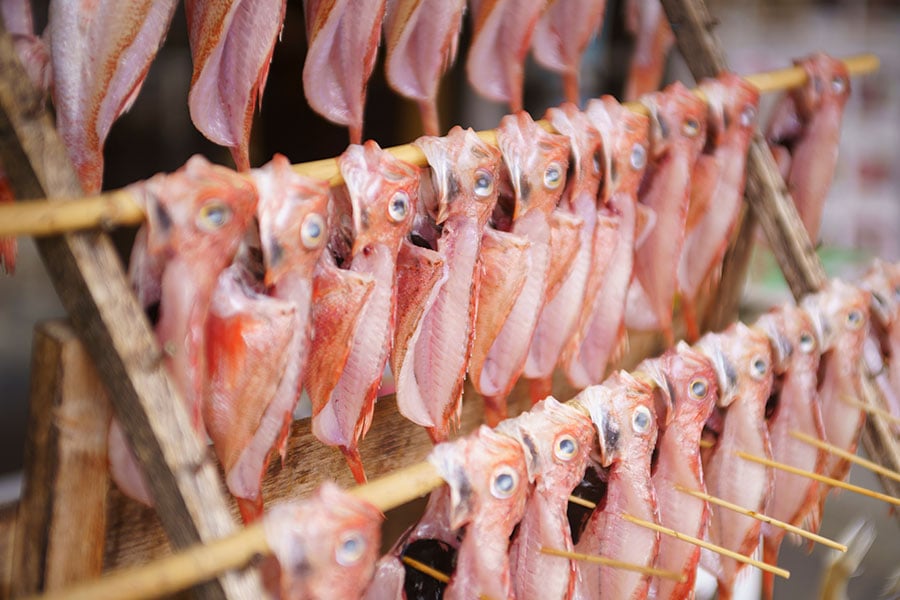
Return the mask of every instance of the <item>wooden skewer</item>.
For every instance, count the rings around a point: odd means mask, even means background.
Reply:
[[[715,446],[715,442],[712,441],[707,439],[701,439],[699,442],[699,447],[702,448],[707,448],[705,449],[711,448]]]
[[[845,545],[782,521],[768,516],[758,512],[750,510],[717,497],[708,494],[698,490],[692,490],[688,489],[683,486],[676,484],[675,488],[679,491],[687,494],[707,501],[711,503],[753,518],[780,528],[784,529],[789,532],[839,551],[844,553],[849,548]]]
[[[586,508],[593,509],[597,507],[596,503],[574,495],[570,495],[568,499],[570,503],[576,504],[582,506]]]
[[[637,572],[666,579],[670,579],[681,582],[685,582],[687,578],[685,574],[639,565],[601,556],[579,553],[545,547],[541,547],[541,553],[581,561],[588,562],[625,570]]]
[[[681,533],[675,530],[626,514],[621,514],[622,518],[632,523],[698,546],[711,551],[733,559],[739,562],[754,566],[762,570],[786,579],[790,578],[790,572],[786,570],[748,557],[723,547],[719,546],[698,538]]]
[[[900,474],[892,470],[886,468],[872,461],[865,459],[827,442],[818,439],[798,431],[791,431],[790,434],[794,438],[833,454],[876,473],[894,480],[900,482]]]
[[[840,397],[842,401],[850,405],[877,416],[897,425],[900,425],[900,418],[877,406],[863,402],[850,396],[844,395]]]
[[[765,458],[755,456],[742,451],[737,451],[736,454],[743,459],[798,475],[810,478],[828,485],[851,491],[869,497],[883,501],[896,506],[900,506],[900,499],[851,484],[832,478],[798,468]]]
[[[58,198],[50,200],[14,203],[0,207],[0,237],[21,235],[40,236],[56,235],[71,231],[96,227],[107,228],[122,225],[135,225],[144,221],[143,209],[137,205],[131,192],[126,187],[99,195],[75,199]],[[785,69],[749,75],[744,78],[763,93],[798,87],[806,82],[806,72],[800,67],[790,67]],[[295,165],[294,170],[298,173],[329,182],[333,186],[340,185],[343,181],[334,157]],[[876,71],[879,67],[879,58],[872,54],[863,54],[845,58],[844,63],[851,74],[858,75]],[[395,156],[409,163],[423,166],[427,164],[424,154],[415,146],[408,144],[387,149]],[[496,132],[489,130],[477,133],[486,142],[496,145]],[[646,114],[646,108],[639,103],[629,102],[624,105],[634,111]],[[547,121],[538,121],[539,125],[550,131],[554,131]]]
[[[405,564],[431,577],[436,580],[445,584],[449,584],[450,577],[442,572],[426,564],[407,556],[402,556],[401,561]],[[493,600],[492,597],[483,594],[479,595],[479,600]]]

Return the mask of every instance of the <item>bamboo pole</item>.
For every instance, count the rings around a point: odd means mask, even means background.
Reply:
[[[59,198],[0,206],[0,237],[26,235],[39,237],[59,234],[76,230],[98,227],[106,229],[118,226],[140,224],[144,218],[143,210],[135,201],[134,196],[127,187],[94,196],[79,198]],[[744,78],[764,93],[801,86],[806,80],[805,71],[797,66],[749,75]],[[298,173],[314,178],[328,181],[333,187],[343,183],[335,157],[294,165],[294,170]],[[876,71],[880,67],[877,55],[867,53],[848,57],[843,60],[851,74],[860,75]],[[426,166],[427,162],[423,152],[413,145],[407,144],[386,149],[396,157],[417,166]],[[496,146],[496,135],[494,129],[477,133],[485,141]],[[645,113],[646,109],[640,103],[630,102],[625,104],[631,110]],[[537,122],[550,132],[555,130],[544,120]]]

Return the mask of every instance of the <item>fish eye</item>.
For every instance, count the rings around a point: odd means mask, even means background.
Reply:
[[[324,238],[324,227],[325,225],[323,217],[317,213],[311,213],[305,217],[301,227],[300,236],[302,245],[308,249],[313,249],[318,247],[322,242]]]
[[[831,82],[831,87],[833,92],[837,94],[843,93],[846,88],[846,83],[845,79],[841,76],[835,76]]]
[[[409,213],[410,205],[410,200],[408,194],[402,190],[395,193],[391,201],[388,209],[388,213],[391,220],[398,223],[404,220]]]
[[[692,118],[690,118],[684,121],[682,128],[682,131],[684,135],[691,138],[696,136],[700,130],[700,125],[698,121]]]
[[[857,329],[862,326],[863,322],[863,317],[862,313],[858,310],[852,310],[847,314],[846,321],[848,327],[852,329]]]
[[[567,461],[572,459],[578,451],[578,444],[574,437],[566,434],[557,438],[554,450],[554,455],[561,460]]]
[[[499,499],[506,499],[512,496],[518,483],[518,477],[515,471],[510,466],[501,466],[495,473],[491,485],[491,492],[493,496]]]
[[[647,158],[647,153],[645,148],[639,144],[635,144],[632,149],[630,156],[630,164],[634,170],[639,170],[645,167]]]
[[[689,389],[691,396],[696,399],[700,399],[704,398],[707,394],[709,390],[708,384],[706,380],[702,378],[694,379],[690,384]]]
[[[760,380],[764,378],[767,372],[768,366],[767,361],[762,357],[755,357],[751,362],[751,367],[750,372],[751,376],[755,379]]]
[[[493,175],[485,169],[477,169],[474,184],[474,192],[476,196],[483,198],[490,196],[494,188],[494,182]]]
[[[231,220],[232,214],[230,207],[220,200],[211,200],[203,205],[199,210],[196,220],[197,226],[201,229],[208,232],[212,232],[221,228]]]
[[[563,175],[561,166],[558,163],[554,162],[549,165],[545,171],[543,179],[544,186],[549,189],[557,189],[562,182]]]
[[[799,338],[799,346],[801,350],[805,353],[809,353],[813,351],[815,347],[815,339],[812,334],[804,331],[801,334]]]
[[[652,416],[649,409],[644,405],[637,406],[632,414],[632,426],[634,431],[639,434],[647,433],[650,429],[652,421]]]
[[[335,559],[341,565],[347,567],[351,566],[359,561],[362,557],[366,549],[366,542],[363,536],[358,532],[349,532],[341,538],[335,552]]]
[[[754,106],[749,104],[744,107],[741,113],[740,118],[740,122],[743,127],[750,127],[754,122],[756,118],[756,110]]]

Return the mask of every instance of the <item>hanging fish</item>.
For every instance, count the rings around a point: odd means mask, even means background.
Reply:
[[[626,294],[632,280],[634,250],[638,236],[652,227],[652,212],[637,205],[637,193],[647,162],[649,121],[647,117],[628,110],[609,95],[589,102],[585,113],[602,136],[601,171],[602,175],[598,213],[592,241],[591,266],[585,286],[585,299],[574,332],[563,349],[561,363],[571,384],[579,388],[599,383],[605,376],[608,364],[615,363],[628,346],[624,322]]]
[[[602,26],[606,5],[606,0],[555,0],[548,5],[535,28],[532,48],[536,61],[547,68],[562,74],[564,94],[568,102],[579,104],[579,77],[580,63],[589,42]]]
[[[884,399],[891,414],[900,418],[900,324],[900,265],[890,263],[876,259],[860,282],[860,286],[871,294],[872,301],[871,308],[872,317],[869,336],[865,343],[864,352],[868,369]]]
[[[627,28],[636,38],[634,51],[632,55],[624,95],[624,100],[635,100],[645,94],[659,89],[663,79],[669,51],[675,42],[675,38],[660,0],[627,0],[625,7],[625,23]]]
[[[330,121],[349,127],[351,144],[361,144],[366,87],[375,65],[382,21],[385,10],[385,0],[354,2],[350,0],[303,0],[308,47],[303,73],[303,87],[308,102],[315,111]]]
[[[243,1],[185,0],[185,11],[194,66],[189,97],[189,105],[192,121],[201,133],[215,143],[229,148],[238,170],[249,170],[249,141],[254,109],[261,101],[275,44],[282,29],[285,14],[286,0]]]
[[[386,51],[385,64],[385,75],[390,86],[398,93],[417,102],[419,106],[425,134],[431,136],[439,136],[441,131],[437,108],[437,96],[440,79],[455,61],[466,0],[388,0],[384,20],[384,31]]]
[[[843,62],[822,53],[817,53],[803,59],[795,60],[794,64],[806,70],[808,79],[805,85],[788,92],[774,110],[766,132],[766,138],[779,166],[800,217],[813,244],[818,242],[824,205],[837,163],[842,116],[850,91],[849,73]]]
[[[133,0],[65,1],[50,2],[47,31],[50,46],[53,77],[53,102],[56,113],[56,124],[85,192],[91,194],[101,190],[103,171],[103,146],[113,122],[131,107],[137,96],[158,49],[162,45],[177,2],[173,0]]]
[[[338,267],[369,276],[374,283],[370,294],[356,315],[347,313],[339,295],[314,313],[313,330],[321,334],[314,337],[307,387],[313,406],[312,431],[323,443],[340,447],[358,482],[365,482],[365,477],[357,445],[370,426],[377,392],[391,348],[396,312],[395,284],[397,255],[414,219],[419,175],[418,168],[399,160],[370,140],[364,146],[352,145],[337,159],[347,189],[335,192],[334,233],[331,237],[329,250]],[[334,320],[354,322],[348,348],[335,348],[335,343],[348,340],[342,336],[331,340],[329,335],[335,326]],[[346,356],[343,366],[328,363],[335,354]],[[336,383],[328,373],[337,368],[340,373]]]

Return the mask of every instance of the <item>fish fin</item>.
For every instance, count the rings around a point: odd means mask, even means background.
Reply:
[[[642,204],[636,204],[636,216],[634,242],[634,250],[637,251],[644,243],[652,232],[656,224],[657,218],[656,212],[651,208]]]
[[[507,400],[506,396],[483,396],[484,404],[484,419],[486,424],[490,427],[494,427],[507,418],[508,412]]]
[[[610,354],[607,365],[607,372],[610,366],[618,366],[629,350],[630,346],[629,337],[624,321],[620,325],[615,344]]]
[[[367,479],[362,462],[358,447],[349,447],[341,446],[340,449],[343,454],[348,465],[357,483],[361,485],[367,483]]]
[[[695,164],[691,173],[691,191],[686,220],[685,230],[687,236],[712,208],[713,199],[712,194],[716,187],[720,171],[715,159],[712,155],[701,154]]]
[[[553,378],[552,373],[549,377],[529,380],[529,389],[532,405],[536,404],[547,397],[552,395]]]
[[[550,258],[547,273],[547,284],[545,296],[545,303],[556,295],[569,272],[573,261],[579,248],[580,240],[579,235],[584,223],[582,218],[560,211],[556,210],[551,213],[550,222],[551,231],[550,246]]]
[[[256,499],[248,499],[236,497],[236,499],[244,525],[248,525],[260,519],[264,513],[264,506],[262,496],[258,495]]]

